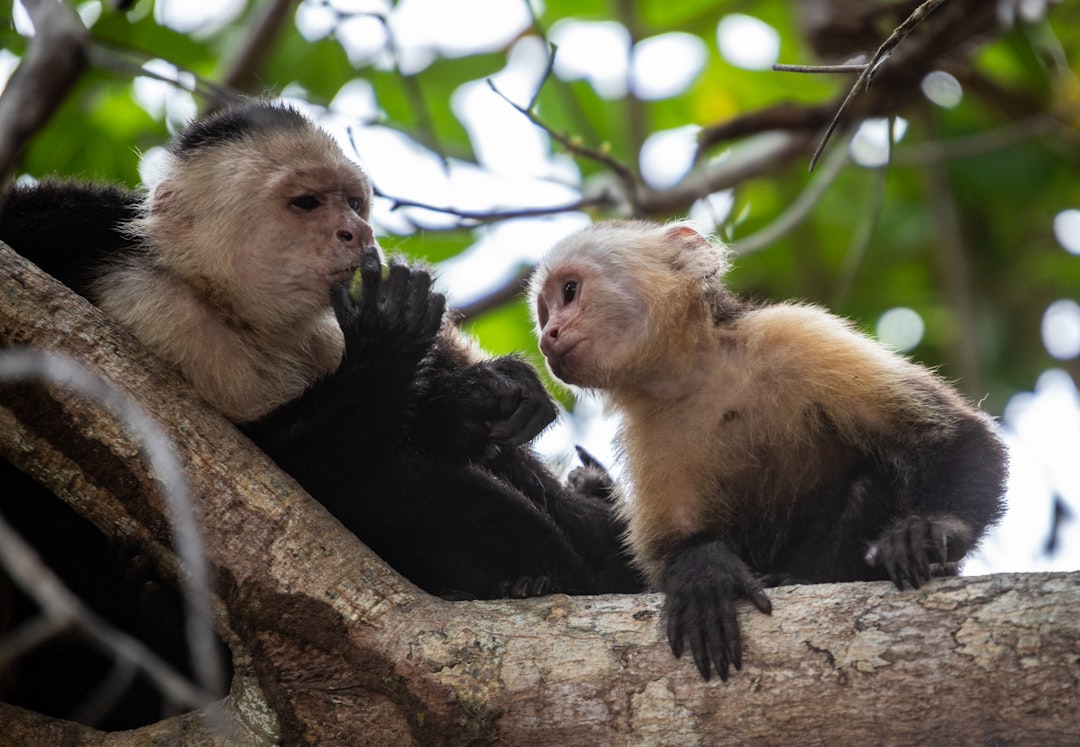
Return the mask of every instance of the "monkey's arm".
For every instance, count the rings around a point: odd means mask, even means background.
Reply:
[[[13,187],[0,201],[0,239],[55,278],[82,295],[87,295],[89,282],[103,262],[134,246],[133,240],[120,231],[121,224],[136,217],[141,197],[139,193],[112,186],[104,186],[55,181],[44,181],[34,186]]]

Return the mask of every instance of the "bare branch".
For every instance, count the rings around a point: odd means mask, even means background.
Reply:
[[[68,4],[51,0],[24,0],[23,4],[30,16],[35,32],[24,57],[0,97],[0,192],[2,192],[21,148],[49,119],[88,65],[89,34],[74,10]]]
[[[489,311],[500,307],[520,297],[526,288],[534,268],[530,266],[520,268],[514,275],[508,278],[499,287],[483,296],[453,310],[454,315],[462,322],[466,322]]]
[[[857,78],[835,115],[822,138],[810,161],[809,170],[812,172],[825,146],[855,97],[864,87],[868,89],[881,67],[899,44],[907,37],[907,35],[946,0],[926,0],[898,27],[893,32],[878,49]]]
[[[651,190],[643,187],[638,202],[640,212],[651,217],[664,217],[684,212],[693,202],[716,192],[735,187],[746,180],[773,173],[797,156],[807,153],[811,142],[811,134],[777,131],[760,134],[741,143],[719,159],[698,165],[675,187],[664,190]]]
[[[389,195],[374,187],[374,194],[392,202],[391,211],[407,208],[416,208],[455,216],[461,218],[463,222],[440,230],[455,230],[512,219],[549,216],[569,212],[575,212],[592,208],[601,208],[613,206],[615,202],[611,195],[604,193],[593,196],[585,196],[566,204],[539,208],[495,209],[488,211],[474,211],[448,206],[438,206]],[[439,230],[428,226],[416,226],[429,230]]]
[[[246,36],[230,60],[221,77],[222,85],[241,91],[252,92],[264,85],[258,74],[273,47],[273,42],[279,35],[284,25],[291,17],[291,12],[299,0],[266,0],[261,8],[248,23]]]
[[[822,65],[818,66],[812,65],[805,65],[783,64],[778,63],[772,65],[772,70],[779,72],[793,72],[798,73],[821,74],[850,73],[861,73],[867,68],[866,64]]]
[[[597,162],[605,166],[618,176],[624,185],[631,200],[635,206],[639,203],[635,198],[639,191],[639,181],[633,170],[611,155],[607,150],[590,148],[585,146],[571,137],[558,133],[537,118],[533,112],[520,106],[500,91],[492,80],[488,79],[488,83],[492,90],[536,126],[540,128],[568,152]]]

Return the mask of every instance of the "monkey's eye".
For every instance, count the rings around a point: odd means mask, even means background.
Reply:
[[[319,207],[321,203],[319,199],[313,195],[302,195],[291,199],[290,205],[305,211],[310,211]]]
[[[564,304],[568,304],[574,300],[577,294],[578,288],[578,281],[569,281],[563,285],[563,300]]]
[[[362,200],[357,197],[347,197],[346,201],[349,207],[355,212],[359,213],[362,204]]]

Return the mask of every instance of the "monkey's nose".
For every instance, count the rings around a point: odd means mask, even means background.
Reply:
[[[359,243],[356,232],[346,229],[341,229],[337,231],[337,236],[340,241],[347,246],[352,247],[358,247]]]

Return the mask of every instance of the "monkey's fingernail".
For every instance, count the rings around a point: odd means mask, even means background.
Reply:
[[[880,551],[877,545],[875,545],[870,547],[865,556],[865,562],[870,566],[875,568],[878,564],[880,559]]]

